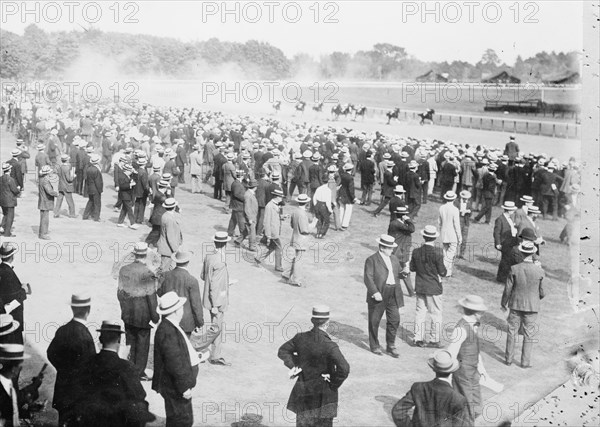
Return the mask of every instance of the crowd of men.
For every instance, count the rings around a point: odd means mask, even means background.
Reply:
[[[460,301],[465,313],[447,350],[441,341],[443,281],[453,276],[454,259],[469,257],[472,246],[468,236],[470,222],[492,222],[492,206],[501,206],[503,213],[494,221],[494,246],[502,254],[496,279],[506,286],[500,305],[510,311],[505,364],[512,365],[517,333],[525,335],[521,367],[530,368],[539,302],[543,297],[540,245],[545,244],[536,217],[568,220],[560,240],[572,244],[578,218],[579,170],[574,157],[565,163],[544,154],[522,153],[513,135],[504,149],[355,131],[350,129],[288,123],[272,117],[229,116],[217,112],[145,106],[134,110],[115,106],[71,108],[37,106],[12,129],[18,139],[0,179],[3,237],[13,238],[14,213],[28,183],[28,159],[34,160],[40,216],[39,239],[50,240],[50,214],[61,219],[63,199],[67,202],[69,220],[78,220],[73,192],[88,199],[81,219],[102,222],[102,194],[110,177],[117,195],[118,226],[138,230],[149,223],[151,231],[134,249],[133,262],[120,268],[118,294],[124,327],[107,320],[99,330],[102,349],[98,354],[85,324],[91,303],[89,295],[72,296],[73,321],[60,328],[48,350],[48,359],[57,370],[53,405],[59,412],[59,425],[142,425],[152,419],[140,381],[152,380],[152,386],[164,399],[168,425],[190,426],[194,423],[191,399],[199,362],[229,367],[217,338],[227,310],[230,280],[224,249],[228,244],[242,246],[254,255],[248,260],[262,268],[271,253],[275,254],[275,269],[290,285],[303,286],[303,256],[312,233],[320,240],[332,229],[340,233],[349,232],[355,203],[367,206],[375,202],[377,185],[381,191],[373,216],[378,217],[388,205],[390,216],[387,231],[377,239],[378,251],[365,261],[364,280],[367,292],[369,346],[373,355],[400,358],[395,342],[404,300],[401,284],[416,301],[414,346],[440,350],[428,363],[437,374],[434,382],[414,386],[392,411],[397,425],[407,425],[407,410],[416,406],[411,425],[434,425],[447,418],[470,426],[481,412],[480,377],[488,377],[480,356],[476,331],[486,306],[482,298],[471,294]],[[313,331],[298,335],[278,351],[292,378],[299,378],[287,407],[297,414],[297,426],[330,425],[337,414],[337,391],[349,374],[349,365],[327,334],[330,307],[316,306],[312,312]],[[215,252],[206,255],[202,269],[203,295],[198,280],[186,270],[192,255],[183,249],[182,216],[176,196],[181,185],[189,186],[192,194],[205,192],[208,184],[214,188],[206,195],[225,202],[222,211],[230,215],[227,231],[214,235]],[[23,303],[27,293],[11,268],[16,246],[4,243],[0,271],[7,264],[14,277],[0,277],[0,308],[6,313],[0,328],[16,328],[1,343],[22,354]],[[441,200],[438,224],[421,226],[422,246],[413,248],[412,237],[421,205]],[[290,220],[292,262],[283,265],[282,224]],[[151,329],[156,328],[153,378],[146,373]],[[145,261],[151,247],[160,255],[160,268],[151,270]],[[9,421],[20,405],[0,405],[0,417]],[[386,346],[383,350],[377,337],[382,315],[386,316]],[[129,362],[117,358],[122,334],[126,337]],[[0,372],[0,380],[18,378],[17,367],[14,372]],[[204,324],[203,308],[209,311],[211,329]],[[360,198],[355,189],[356,174],[360,175]],[[83,381],[72,382],[84,369]],[[4,386],[9,400],[15,394]]]

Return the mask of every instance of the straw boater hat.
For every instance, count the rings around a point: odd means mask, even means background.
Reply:
[[[231,239],[231,237],[226,233],[228,232],[218,231],[220,232],[216,232],[213,238],[213,241],[216,243],[225,243],[230,241]]]
[[[477,311],[487,311],[487,306],[486,306],[482,297],[475,295],[468,295],[458,300],[459,305],[470,310]]]
[[[443,198],[448,201],[452,201],[456,199],[457,197],[456,193],[453,191],[448,191],[444,194]]]
[[[520,197],[520,201],[524,202],[525,203],[534,203],[534,198],[528,195],[522,195],[524,196]]]
[[[330,317],[330,308],[326,305],[315,305],[312,309],[312,318],[315,319],[329,319]]]
[[[171,209],[176,207],[178,203],[177,202],[174,198],[168,198],[163,202],[162,206],[167,209]]]
[[[428,364],[435,372],[444,373],[450,373],[454,372],[458,369],[460,365],[457,359],[452,356],[448,350],[437,350],[428,360]]]
[[[100,156],[97,154],[92,154],[94,155],[90,156],[90,163],[96,165],[94,164],[98,164],[100,160]]]
[[[380,245],[392,248],[396,248],[398,246],[395,242],[395,239],[391,236],[386,234],[382,234],[379,238],[380,239],[376,239],[376,242]]]
[[[91,306],[91,298],[89,294],[85,293],[82,293],[78,294],[73,294],[71,298],[70,306],[73,307],[87,307]]]
[[[432,225],[427,225],[421,232],[422,236],[425,237],[432,238],[436,238],[440,235],[439,234],[436,227]]]
[[[310,158],[312,156],[312,152],[309,150],[305,150],[303,153],[303,157],[306,158]]]
[[[0,248],[0,258],[3,259],[7,258],[11,256],[18,251],[18,246],[10,242],[4,242]]]
[[[0,336],[4,336],[9,334],[13,332],[19,328],[20,324],[18,321],[14,320],[13,316],[9,314],[0,314]]]
[[[273,190],[271,194],[276,197],[284,197],[284,194],[282,190],[276,189],[274,190]]]
[[[247,187],[248,185],[248,188],[255,188],[257,187],[257,183],[256,179],[252,178],[248,181]]]
[[[519,251],[526,254],[532,254],[536,252],[537,250],[533,241],[529,240],[523,240],[523,241],[518,247]]]
[[[403,186],[401,185],[396,185],[393,191],[395,193],[405,193],[405,190]]]
[[[296,197],[296,201],[300,204],[305,204],[309,202],[310,202],[310,198],[305,194],[301,194]]]
[[[172,258],[175,262],[177,264],[182,264],[186,263],[190,261],[193,255],[193,252],[189,251],[180,250],[173,254]]]
[[[179,297],[174,291],[166,292],[162,297],[159,298],[159,305],[156,310],[158,314],[163,315],[167,315],[174,312],[183,306],[187,302],[187,298],[183,297]]]
[[[466,190],[462,190],[460,193],[460,197],[464,199],[470,199],[472,195],[471,194],[470,192]]]
[[[517,209],[515,203],[511,201],[505,201],[503,205],[502,206],[503,209],[507,211],[514,211]]]
[[[148,244],[145,242],[139,242],[134,245],[133,253],[137,255],[146,255],[148,250]]]
[[[5,361],[21,361],[30,357],[29,355],[25,354],[24,350],[24,346],[20,344],[0,344],[0,362]]]
[[[527,213],[530,214],[541,214],[539,207],[533,205],[529,207]]]
[[[119,322],[115,321],[103,320],[101,326],[97,331],[100,332],[111,332],[116,333],[123,334],[126,332],[121,329],[121,326]]]
[[[12,165],[7,163],[3,163],[2,166],[2,170],[3,172],[7,172],[11,170],[12,166]]]
[[[21,150],[20,150],[16,148],[11,151],[12,158],[13,157],[17,157],[21,154]]]
[[[327,171],[330,172],[335,172],[337,171],[337,167],[335,165],[331,165],[327,167]]]
[[[170,187],[170,182],[169,180],[161,179],[158,183],[158,187],[164,187],[162,188]]]
[[[50,166],[48,165],[44,165],[40,170],[39,175],[42,176],[49,174],[52,170]]]
[[[408,213],[408,208],[405,206],[397,206],[395,212],[395,213],[400,214],[404,214]]]
[[[350,163],[345,163],[347,164],[344,164],[343,168],[345,171],[352,170],[354,166]]]

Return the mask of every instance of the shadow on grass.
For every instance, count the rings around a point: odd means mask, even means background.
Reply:
[[[367,334],[360,329],[356,327],[335,321],[330,321],[330,333],[337,338],[355,345],[363,350],[370,351],[368,344],[368,338]]]
[[[383,409],[388,417],[390,421],[394,422],[393,421],[391,414],[391,413],[393,406],[401,399],[396,397],[384,395],[377,395],[379,396],[375,396],[375,400],[383,404]]]
[[[475,278],[485,280],[496,283],[496,273],[489,270],[481,269],[474,268],[467,265],[456,264],[454,268],[455,268],[464,273]]]

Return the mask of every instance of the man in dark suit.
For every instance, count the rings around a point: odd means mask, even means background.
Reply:
[[[73,182],[74,180],[74,176],[71,165],[69,162],[69,156],[64,153],[61,157],[61,164],[57,166],[57,173],[59,180],[58,190],[59,194],[56,201],[54,211],[54,217],[56,218],[60,217],[60,211],[62,204],[63,198],[66,199],[70,218],[76,218],[75,207],[72,195],[74,188]]]
[[[520,263],[512,266],[508,275],[501,301],[502,310],[510,309],[508,320],[508,330],[505,357],[505,363],[510,366],[513,360],[518,331],[523,331],[524,338],[521,359],[521,368],[531,368],[531,353],[536,333],[539,329],[539,325],[536,325],[537,317],[540,307],[540,301],[545,296],[542,284],[545,275],[540,265],[534,263],[533,259],[536,249],[533,242],[525,240],[518,246],[525,259]]]
[[[477,178],[482,181],[482,188],[477,192],[481,191],[482,197],[484,201],[484,205],[477,216],[473,219],[475,223],[479,222],[484,215],[486,217],[485,221],[488,225],[491,220],[493,199],[496,191],[497,181],[495,173],[497,167],[495,163],[491,163],[488,167],[488,172]]]
[[[436,378],[428,382],[418,382],[413,384],[409,392],[395,404],[391,411],[393,420],[397,427],[465,427],[472,426],[468,411],[468,404],[466,398],[452,387],[452,375],[459,367],[459,362],[446,350],[438,350],[428,361],[428,365],[436,374]],[[414,407],[414,411],[411,420],[410,411]]]
[[[134,206],[134,216],[136,224],[142,224],[144,220],[144,215],[150,187],[149,186],[149,180],[146,168],[147,160],[143,157],[137,160],[139,167],[135,178],[136,180],[136,184],[134,188],[133,193],[135,199]]]
[[[8,237],[16,237],[12,233],[12,229],[14,218],[15,208],[17,205],[17,197],[20,193],[20,189],[15,180],[10,174],[12,167],[6,163],[2,165],[3,174],[0,178],[0,205],[3,214],[1,226],[3,229],[3,236]]]
[[[494,238],[494,244],[496,249],[501,252],[501,257],[498,269],[496,280],[501,283],[505,283],[510,270],[512,248],[518,243],[517,234],[517,228],[512,217],[517,208],[514,202],[506,201],[502,206],[503,210],[503,214],[498,217],[495,221],[493,234]]]
[[[392,173],[393,163],[390,161],[386,161],[386,169],[383,174],[382,191],[382,198],[380,203],[376,210],[373,212],[373,216],[377,217],[381,211],[390,201],[390,200],[394,195],[394,189],[399,179]]]
[[[398,206],[395,215],[395,219],[389,223],[387,234],[393,237],[398,246],[393,250],[393,254],[400,262],[400,266],[402,270],[401,277],[407,288],[408,294],[412,298],[415,294],[410,275],[407,268],[408,260],[409,262],[412,243],[412,234],[416,230],[412,220],[408,215],[408,208],[405,206]]]
[[[541,175],[540,191],[542,203],[542,212],[543,218],[545,221],[548,210],[548,205],[550,204],[552,211],[553,221],[558,221],[558,201],[559,189],[562,184],[562,178],[555,173],[554,165],[550,163]]]
[[[442,298],[443,288],[441,278],[447,276],[447,270],[444,264],[444,256],[441,248],[435,247],[435,241],[439,234],[435,226],[427,225],[421,233],[425,241],[423,245],[413,251],[410,263],[410,271],[415,271],[415,289],[417,299],[416,303],[415,324],[414,345],[420,347],[427,347],[441,348],[440,338],[442,321]],[[430,339],[425,341],[427,323],[425,322],[428,314],[430,318]]]
[[[123,201],[117,223],[117,227],[125,227],[125,217],[127,216],[130,223],[129,228],[134,229],[138,229],[139,227],[135,220],[133,212],[134,196],[133,191],[136,184],[133,176],[133,168],[130,163],[125,163],[122,170],[119,174],[117,184],[120,200]]]
[[[24,302],[27,298],[27,292],[26,287],[29,285],[23,285],[14,271],[13,260],[14,262],[14,254],[18,251],[18,247],[14,243],[5,242],[0,248],[0,257],[2,261],[0,264],[0,313],[5,313],[10,312],[16,321],[19,322],[19,327],[9,336],[5,337],[7,342],[23,344],[24,314]],[[12,311],[8,310],[8,306],[12,306]]]
[[[515,136],[511,134],[509,142],[505,145],[504,155],[507,155],[509,161],[514,161],[517,156],[518,158],[519,154],[519,147],[515,140]]]
[[[220,200],[222,199],[223,191],[223,172],[222,167],[227,161],[226,157],[223,154],[221,149],[217,151],[213,158],[214,166],[213,172],[214,182],[214,198]],[[220,141],[216,146],[221,147]]]
[[[288,402],[287,409],[296,413],[296,427],[329,427],[333,425],[333,418],[337,417],[338,395],[338,390],[348,376],[350,367],[337,345],[326,332],[329,322],[329,306],[314,306],[311,321],[314,325],[312,330],[297,334],[290,340],[281,346],[278,352],[278,356],[290,370],[289,374],[290,378],[297,378]]]
[[[235,178],[231,186],[231,192],[230,203],[231,215],[227,231],[229,236],[233,236],[235,232],[236,225],[241,236],[246,228],[246,224],[244,214],[244,196],[246,189],[242,183],[241,180],[243,176],[243,171],[237,169],[235,173]]]
[[[102,321],[99,340],[102,345],[101,351],[90,359],[85,372],[82,398],[77,402],[75,412],[75,422],[69,425],[85,427],[119,426],[126,427],[144,427],[148,421],[154,421],[155,417],[148,410],[148,404],[145,399],[146,393],[140,382],[137,368],[131,362],[121,359],[118,353],[122,334],[125,333],[118,322]]]
[[[270,185],[269,181],[265,178],[266,172],[262,167],[258,171],[258,175],[259,177],[257,181],[256,197],[258,205],[258,212],[256,230],[256,235],[259,236],[263,234],[264,228],[264,221],[265,209],[267,202],[267,193]]]
[[[195,386],[198,370],[199,358],[184,332],[179,325],[183,316],[186,298],[179,298],[175,292],[168,292],[161,297],[159,307],[157,311],[163,318],[156,331],[154,346],[154,374],[152,382],[152,389],[159,393],[165,401],[166,426],[190,427],[194,424],[192,402],[191,404],[192,390]]]
[[[406,183],[405,187],[407,192],[408,214],[413,218],[417,217],[421,206],[421,194],[422,188],[420,179],[417,173],[417,170],[419,166],[416,161],[411,161],[409,164],[409,171],[406,176]]]
[[[11,151],[12,158],[5,162],[11,166],[10,174],[16,182],[18,187],[23,190],[24,184],[23,175],[21,166],[21,162],[19,160],[19,156],[21,155],[21,151],[18,148]]]
[[[377,240],[379,247],[379,251],[366,259],[364,270],[364,282],[367,288],[366,302],[367,300],[369,318],[368,323],[370,348],[373,353],[379,356],[383,354],[381,350],[378,338],[379,325],[384,313],[386,314],[386,352],[394,358],[398,358],[399,354],[395,347],[396,333],[400,323],[399,308],[404,306],[403,294],[399,283],[401,270],[400,263],[397,257],[391,256],[393,251],[397,246],[392,236],[384,234]]]
[[[189,337],[195,328],[200,328],[204,325],[203,314],[203,309],[198,280],[189,273],[188,268],[189,263],[193,254],[192,252],[179,251],[173,256],[176,266],[174,269],[165,273],[158,291],[158,295],[161,296],[168,292],[174,291],[180,297],[186,298],[183,317],[180,323],[180,327]]]
[[[103,191],[103,179],[99,164],[99,156],[95,154],[90,157],[90,164],[85,172],[86,174],[85,180],[87,188],[88,200],[82,218],[83,220],[87,220],[91,216],[94,221],[99,222],[100,220],[101,204],[101,195]]]
[[[121,307],[121,317],[125,325],[126,337],[126,344],[130,346],[129,359],[136,367],[138,371],[138,376],[144,380],[148,380],[144,373],[147,363],[150,344],[150,326],[149,322],[158,323],[159,319],[157,312],[156,274],[146,266],[146,260],[148,244],[144,242],[137,242],[133,248],[134,262],[122,267],[119,272],[117,296]]]
[[[72,296],[70,305],[73,312],[73,319],[58,329],[47,350],[47,358],[57,371],[54,393],[53,407],[59,412],[59,427],[61,427],[71,418],[75,403],[80,397],[81,389],[79,380],[90,358],[97,354],[94,341],[86,325],[86,321],[90,312],[91,302],[89,295],[81,294]]]

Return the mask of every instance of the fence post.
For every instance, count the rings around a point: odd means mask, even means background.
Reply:
[[[552,136],[555,137],[556,135],[556,125],[557,124],[553,123],[552,130]]]
[[[480,128],[479,128],[481,131],[482,127],[483,119],[484,118],[480,117]]]
[[[529,123],[530,122],[526,121],[526,134],[529,134]]]
[[[539,122],[539,130],[538,135],[542,135],[542,122]]]
[[[517,121],[515,121],[517,120],[513,121],[513,132],[516,133],[517,133]]]
[[[500,122],[502,122],[501,125],[501,129],[504,133],[504,127],[505,121],[504,119]]]
[[[469,128],[472,128],[472,116],[470,116],[469,119]]]

